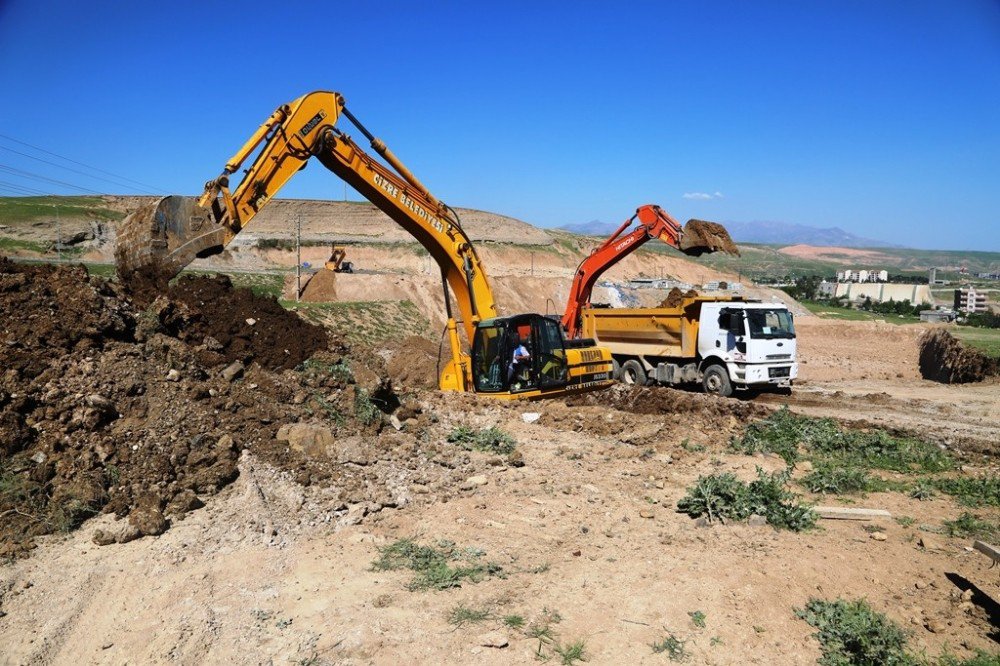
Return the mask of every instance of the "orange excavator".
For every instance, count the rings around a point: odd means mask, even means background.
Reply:
[[[721,224],[692,219],[683,227],[665,211],[657,205],[648,204],[639,207],[634,215],[628,219],[606,240],[581,262],[574,277],[562,323],[569,339],[578,338],[581,333],[581,312],[589,306],[593,288],[602,274],[651,239],[656,238],[690,256],[720,251],[735,255],[740,254],[727,231]],[[637,219],[640,225],[628,233],[624,233]]]

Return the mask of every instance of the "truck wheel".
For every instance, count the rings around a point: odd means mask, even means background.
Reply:
[[[621,365],[621,381],[627,384],[633,384],[642,386],[646,384],[647,380],[645,369],[639,361],[634,359],[630,359]]]
[[[708,367],[704,372],[702,382],[703,388],[706,393],[727,397],[731,396],[733,392],[732,386],[726,369],[722,366],[715,364]]]
[[[616,359],[612,358],[612,378],[617,381],[621,381],[621,366]]]

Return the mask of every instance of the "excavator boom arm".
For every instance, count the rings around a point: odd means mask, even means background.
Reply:
[[[651,239],[658,238],[672,247],[679,248],[682,229],[680,224],[658,206],[654,205],[643,205],[606,240],[581,262],[574,277],[562,322],[569,338],[578,338],[581,310],[590,303],[593,287],[603,273]],[[641,225],[623,236],[623,232],[638,218]]]
[[[378,138],[374,137],[345,107],[343,97],[337,92],[315,91],[277,108],[226,164],[221,175],[207,183],[198,201],[185,197],[167,197],[137,211],[122,227],[116,257],[120,273],[127,273],[154,263],[174,275],[197,257],[220,252],[313,156],[415,237],[440,266],[443,282],[453,293],[467,338],[471,343],[477,322],[497,316],[497,310],[489,280],[473,245],[460,224],[457,214],[433,195]],[[372,149],[392,166],[392,170],[367,153],[334,125],[344,115],[369,139]],[[455,371],[467,377],[467,369],[460,347],[446,287],[445,294]],[[259,149],[238,185],[231,191],[229,178]]]

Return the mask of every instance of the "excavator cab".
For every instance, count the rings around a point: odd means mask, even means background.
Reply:
[[[566,344],[558,321],[538,314],[524,314],[507,317],[500,317],[481,322],[477,327],[472,347],[472,360],[475,391],[485,393],[504,393],[519,394],[533,391],[542,394],[554,390],[560,390],[572,385]],[[515,361],[515,352],[522,344],[529,354],[527,359]],[[594,381],[594,377],[581,377],[574,379]]]

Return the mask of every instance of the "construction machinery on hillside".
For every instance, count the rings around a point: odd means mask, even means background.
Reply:
[[[333,244],[331,247],[331,254],[324,265],[324,269],[337,273],[354,273],[354,266],[352,262],[346,260],[346,247]]]
[[[154,269],[160,276],[174,275],[196,258],[218,253],[269,203],[281,187],[314,157],[416,238],[441,268],[451,356],[439,378],[441,390],[469,391],[502,398],[540,398],[603,388],[611,384],[611,353],[587,340],[564,338],[559,322],[535,313],[498,317],[494,295],[484,267],[456,212],[431,194],[381,140],[372,135],[346,107],[342,94],[316,90],[277,108],[225,165],[221,175],[207,183],[200,198],[169,196],[138,209],[121,224],[115,261],[124,280],[135,270]],[[360,131],[386,165],[366,152],[334,124],[344,116]],[[252,160],[239,183],[231,188],[230,177],[252,156]],[[465,352],[457,329],[460,321],[471,350]],[[453,312],[449,287],[459,310],[457,318]]]
[[[684,295],[657,308],[604,308],[591,306],[591,294],[600,275],[654,237],[692,256],[721,251],[738,256],[738,250],[723,225],[692,219],[683,227],[659,206],[643,205],[581,263],[575,275],[562,322],[569,338],[586,336],[612,351],[614,377],[630,384],[657,383],[671,385],[700,382],[705,392],[728,396],[736,389],[755,390],[767,387],[790,387],[797,374],[795,331],[791,314],[783,304],[752,302],[736,296],[712,296]],[[639,224],[632,232],[624,233],[638,218]]]

